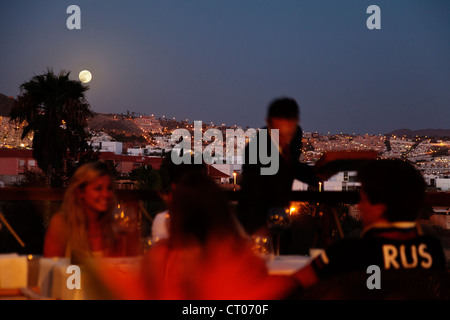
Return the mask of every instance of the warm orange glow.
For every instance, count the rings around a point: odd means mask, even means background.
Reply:
[[[294,206],[291,206],[290,209],[290,215],[294,215],[298,213],[298,208]]]
[[[231,299],[244,300],[273,300],[282,299],[298,285],[293,278],[285,276],[272,276],[268,274],[264,260],[254,254],[250,247],[237,242],[233,239],[217,239],[203,247],[191,244],[181,247],[170,247],[162,241],[150,249],[143,258],[142,263],[134,272],[125,273],[116,266],[99,261],[94,267],[95,276],[98,283],[97,289],[101,290],[115,299],[158,299],[181,300],[227,300]]]

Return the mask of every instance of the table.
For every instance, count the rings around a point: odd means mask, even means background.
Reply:
[[[307,265],[311,260],[311,256],[291,255],[280,255],[275,257],[271,259],[267,259],[266,262],[269,272],[269,274],[276,275],[290,275]]]
[[[68,288],[68,280],[74,273],[67,268],[72,265],[69,258],[46,258],[39,256],[20,256],[16,254],[0,255],[0,272],[4,281],[0,281],[0,300],[24,299],[39,300],[90,300],[92,288],[88,274],[84,266],[80,266],[80,273],[81,289],[72,289]],[[137,257],[115,258],[99,258],[102,263],[106,263],[123,274],[133,274],[138,270],[142,256]]]
[[[72,274],[68,272],[68,268],[71,264],[69,259],[65,258],[46,258],[38,256],[33,256],[5,255],[0,261],[0,267],[2,267],[3,275],[14,275],[8,282],[3,281],[3,287],[0,287],[0,300],[5,299],[9,300],[16,299],[43,300],[89,300],[91,294],[88,280],[83,275],[83,267],[81,267],[81,289],[69,289],[67,286],[67,280]],[[283,255],[265,259],[269,274],[274,275],[290,275],[308,264],[311,259],[309,256],[291,255]],[[141,257],[130,257],[128,258],[102,258],[103,262],[111,263],[116,269],[125,274],[133,274],[139,267]]]

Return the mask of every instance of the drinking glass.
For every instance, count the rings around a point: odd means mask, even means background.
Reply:
[[[251,236],[252,242],[252,249],[254,253],[264,259],[269,261],[274,259],[274,251],[272,238],[268,235],[259,234],[255,234]]]
[[[137,215],[133,206],[122,203],[118,204],[113,213],[113,230],[118,237],[121,243],[122,247],[122,252],[124,256],[126,256],[127,248],[127,237],[132,233],[136,231],[137,227]]]
[[[270,209],[267,218],[267,225],[270,230],[275,234],[276,238],[276,244],[275,255],[279,257],[280,251],[280,237],[281,233],[285,231],[290,227],[291,223],[289,212],[289,208],[283,207],[274,207]]]

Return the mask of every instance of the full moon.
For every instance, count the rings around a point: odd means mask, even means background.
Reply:
[[[84,70],[79,73],[79,78],[81,82],[86,83],[90,82],[92,78],[92,75],[88,70]]]

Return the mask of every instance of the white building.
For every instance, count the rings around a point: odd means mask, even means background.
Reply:
[[[111,136],[110,136],[104,132],[96,132],[92,131],[90,132],[92,136],[91,139],[91,143],[106,142],[110,142],[113,140]]]
[[[298,180],[294,180],[292,187],[292,191],[307,191],[308,189],[308,184],[302,182]]]
[[[356,188],[360,186],[360,183],[356,181],[357,171],[343,171],[333,176],[326,181],[324,181],[324,186],[323,191],[349,191],[356,190]]]
[[[435,174],[429,174],[425,173],[424,175],[423,173],[423,177],[425,181],[426,185],[434,187],[436,186],[436,179],[439,179],[440,176]]]
[[[450,189],[450,179],[448,178],[438,178],[434,181],[436,181],[436,188],[442,191],[449,191]]]
[[[91,146],[95,149],[97,149],[101,152],[113,152],[113,153],[118,155],[122,154],[123,144],[122,142],[110,141],[101,141],[97,142],[92,142]]]
[[[133,156],[141,156],[145,155],[145,150],[147,149],[139,148],[127,148],[127,154]]]
[[[163,156],[171,151],[171,149],[162,148],[153,146],[147,145],[145,149],[144,150],[144,155],[149,156],[157,156],[161,157]]]
[[[236,174],[240,173],[242,168],[242,165],[238,164],[213,164],[212,167],[230,176],[231,178],[232,179],[222,178],[221,179],[221,183],[234,183],[234,178],[233,173],[236,172]]]

